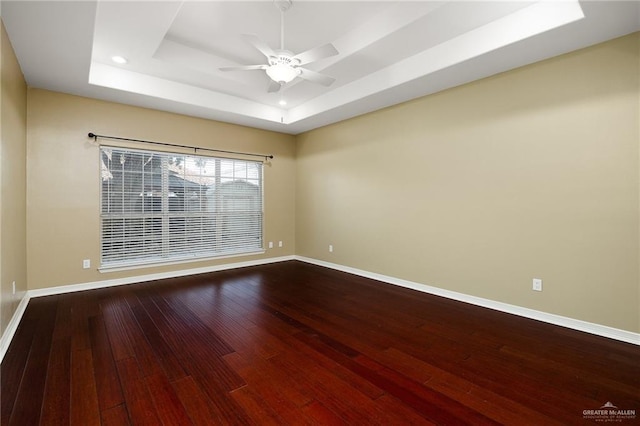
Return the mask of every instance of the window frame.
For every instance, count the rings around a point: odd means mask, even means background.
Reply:
[[[168,265],[189,262],[197,262],[265,253],[264,242],[264,162],[231,157],[213,156],[108,145],[99,145],[100,185],[99,194],[100,258],[100,271],[111,271]],[[143,180],[139,189],[141,211],[129,211],[125,198],[128,194],[130,205],[133,200],[133,192],[125,193],[125,181],[127,173],[144,175],[144,163],[140,170],[134,169],[126,171],[123,162],[121,170],[116,170],[112,156],[129,154],[159,160],[161,164],[160,174],[156,170],[151,172],[155,177],[159,174],[162,182],[160,192],[153,186],[148,199]],[[171,197],[180,197],[171,190],[169,179],[179,179],[185,182],[197,175],[177,175],[166,166],[169,160],[183,159],[185,171],[187,161],[201,161],[205,164],[214,164],[213,186],[200,183],[197,203],[199,210],[189,211],[186,188],[182,194],[182,199],[176,202],[183,207],[177,211],[171,201]],[[109,250],[107,246],[116,239],[106,236],[107,230],[115,229],[118,221],[122,224],[120,243],[122,247],[139,244],[144,247],[144,237],[137,238],[133,231],[127,230],[127,226],[135,228],[134,222],[145,232],[149,226],[150,236],[160,242],[161,247],[160,253],[147,252],[146,248],[139,249],[123,248],[114,255],[117,250]],[[122,198],[120,211],[110,211],[112,199],[105,200],[106,181],[115,179],[115,172],[121,173],[122,186],[119,193]],[[239,211],[225,210],[225,205],[234,205],[233,195],[236,199],[235,204],[250,205],[253,210]],[[195,228],[200,228],[199,234],[187,233],[194,228],[184,225],[195,218]],[[192,252],[189,239],[197,234],[201,239]],[[244,178],[236,177],[236,169],[238,165],[245,168]],[[186,232],[182,235],[171,233],[180,228],[180,221]],[[224,175],[224,167],[228,169],[230,164],[233,170],[231,175]],[[153,221],[160,221],[160,230],[154,228]],[[152,211],[145,211],[145,203],[150,203]],[[182,238],[182,246],[170,243]],[[159,205],[155,199],[158,194],[161,199]],[[109,157],[109,165],[105,164],[105,157]],[[108,192],[110,197],[119,191]],[[243,228],[243,221],[251,226]],[[207,225],[208,221],[213,221],[214,225]]]

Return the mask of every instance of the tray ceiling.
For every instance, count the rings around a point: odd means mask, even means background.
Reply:
[[[259,1],[89,1],[69,2],[47,1],[3,1],[1,14],[29,86],[295,134],[345,119],[640,30],[639,2],[625,1],[374,1],[296,1],[284,15],[284,46],[295,54],[326,43],[333,43],[340,54],[304,66],[336,78],[335,83],[328,88],[299,79],[285,85],[278,93],[267,93],[269,79],[263,70],[222,72],[220,67],[265,63],[265,57],[240,36],[253,33],[274,49],[280,45],[280,13],[271,0]],[[128,59],[124,65],[112,62],[115,54]]]

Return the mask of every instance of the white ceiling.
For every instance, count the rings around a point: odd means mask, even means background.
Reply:
[[[266,63],[263,55],[240,37],[244,34],[255,34],[276,50],[280,43],[280,13],[271,1],[46,1],[2,1],[1,15],[29,86],[295,134],[332,123],[640,30],[640,3],[636,1],[388,1],[294,1],[292,8],[284,14],[285,48],[297,54],[325,43],[333,43],[340,54],[304,66],[337,79],[329,88],[296,78],[278,93],[267,93],[269,80],[263,70],[220,72],[219,67]],[[110,60],[114,54],[128,58],[128,64],[119,65]],[[282,98],[288,103],[283,107],[278,104]]]

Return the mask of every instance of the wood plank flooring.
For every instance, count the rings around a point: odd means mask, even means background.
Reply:
[[[419,425],[482,425],[499,424],[522,425],[593,424],[595,420],[585,419],[582,411],[598,409],[609,401],[621,409],[636,410],[638,417],[621,421],[631,425],[640,420],[640,347],[404,289],[295,261],[271,265],[32,299],[1,366],[1,425],[283,425]]]

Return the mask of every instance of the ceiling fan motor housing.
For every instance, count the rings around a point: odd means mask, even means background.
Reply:
[[[292,52],[284,50],[280,50],[275,52],[277,56],[270,56],[268,60],[270,65],[283,65],[288,66],[295,67],[300,65],[300,61],[294,58],[294,54]]]

